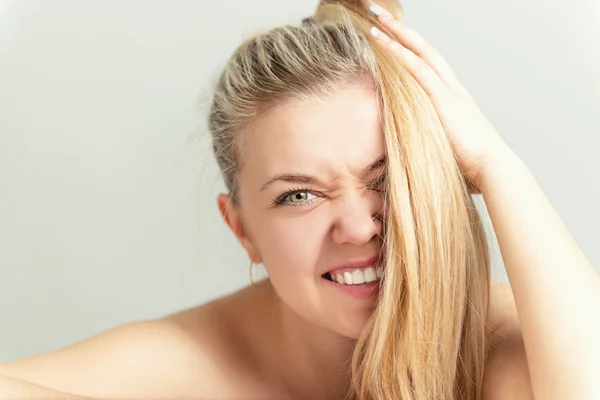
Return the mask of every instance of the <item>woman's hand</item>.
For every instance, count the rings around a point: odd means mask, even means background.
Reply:
[[[445,59],[418,33],[408,28],[390,13],[374,3],[369,10],[394,37],[391,38],[376,28],[372,28],[371,33],[381,45],[390,50],[398,60],[412,75],[430,97],[437,111],[440,120],[449,136],[453,150],[457,157],[460,168],[479,194],[480,184],[483,175],[490,165],[494,165],[494,160],[502,160],[497,155],[512,152],[493,126],[476,104],[470,94],[460,83]]]

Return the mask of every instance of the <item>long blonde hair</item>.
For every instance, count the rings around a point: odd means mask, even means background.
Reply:
[[[458,165],[449,141],[430,99],[408,71],[386,51],[380,48],[367,33],[372,24],[385,31],[367,12],[368,3],[361,0],[327,0],[320,3],[313,17],[298,25],[281,26],[250,38],[238,47],[228,62],[218,82],[209,114],[209,129],[213,138],[213,149],[233,201],[238,202],[237,172],[243,165],[243,135],[273,106],[285,101],[330,93],[365,76],[373,83],[382,106],[381,122],[384,130],[387,152],[388,178],[386,194],[385,245],[385,271],[376,308],[357,341],[351,363],[352,381],[345,399],[399,399],[408,400],[455,399],[480,400],[485,363],[487,359],[489,327],[487,323],[490,283],[490,264],[485,234],[467,182]],[[403,17],[401,6],[395,0],[379,0],[380,4],[399,18]]]

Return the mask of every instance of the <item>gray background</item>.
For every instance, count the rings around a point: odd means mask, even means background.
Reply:
[[[282,23],[297,22],[314,11],[317,1],[168,1],[0,0],[0,362],[55,349],[125,322],[158,317],[223,295],[248,284],[248,259],[220,217],[215,198],[223,187],[210,150],[204,123],[211,87],[229,54],[246,36]],[[598,237],[600,189],[596,178],[600,168],[598,153],[600,129],[600,3],[595,0],[551,0],[465,1],[405,0],[406,21],[440,50],[502,135],[527,164],[591,262],[600,267]],[[495,278],[507,280],[495,239],[490,230]]]

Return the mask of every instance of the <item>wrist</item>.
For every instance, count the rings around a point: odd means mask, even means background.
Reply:
[[[502,180],[506,179],[512,174],[521,174],[526,167],[526,166],[523,162],[513,150],[506,146],[487,157],[482,166],[478,179],[477,185],[482,193],[486,191],[486,189]]]

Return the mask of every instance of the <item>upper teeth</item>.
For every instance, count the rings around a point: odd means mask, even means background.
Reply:
[[[344,273],[337,273],[331,272],[330,275],[331,279],[336,282],[342,284],[351,285],[362,284],[366,282],[372,282],[378,280],[382,277],[382,266],[375,267],[377,268],[370,267],[363,269],[365,270],[359,268],[343,272]]]

